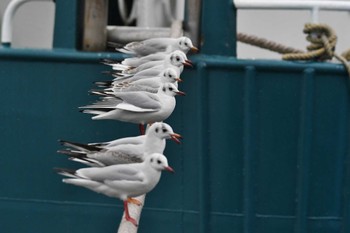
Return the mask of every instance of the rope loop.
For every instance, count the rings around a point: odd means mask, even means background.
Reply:
[[[307,33],[306,40],[311,43],[307,47],[307,53],[300,50],[285,46],[281,44],[261,38],[255,36],[249,35],[242,33],[237,33],[237,40],[241,42],[267,49],[282,54],[282,60],[311,60],[320,61],[331,60],[333,57],[340,61],[344,66],[350,78],[350,66],[348,62],[350,59],[350,49],[339,55],[335,53],[335,49],[337,41],[337,37],[333,29],[329,26],[325,24],[306,23],[303,31],[306,35]]]
[[[306,40],[311,43],[307,47],[307,52],[303,53],[294,53],[284,54],[281,59],[288,60],[312,60],[321,61],[330,60],[334,57],[341,62],[344,66],[350,78],[350,66],[347,61],[346,57],[339,55],[335,53],[335,49],[337,41],[337,36],[332,28],[325,24],[317,24],[309,23],[305,25],[303,32],[307,34]]]
[[[287,54],[283,55],[282,59],[287,60],[315,60],[322,61],[332,59],[334,56],[335,47],[337,42],[337,36],[332,28],[325,24],[315,24],[309,23],[305,25],[303,32],[307,34],[306,40],[310,42],[310,45],[307,46],[307,52],[303,53],[295,53]]]

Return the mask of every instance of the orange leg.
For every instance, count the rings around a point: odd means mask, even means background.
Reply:
[[[139,200],[132,198],[129,197],[127,200],[128,203],[131,203],[136,205],[141,206],[142,204]]]
[[[143,124],[139,124],[139,126],[140,134],[143,135],[145,134],[145,128]]]

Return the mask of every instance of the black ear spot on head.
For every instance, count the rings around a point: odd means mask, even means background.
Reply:
[[[155,130],[155,131],[157,134],[159,130],[158,126]]]
[[[152,163],[153,162],[153,158],[151,158],[150,162]]]
[[[166,90],[166,88],[164,87],[162,89],[164,93]]]

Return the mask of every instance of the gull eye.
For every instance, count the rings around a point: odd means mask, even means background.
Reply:
[[[158,158],[157,163],[160,164],[161,164],[161,162]]]
[[[162,129],[162,132],[165,133],[167,132],[167,129]]]
[[[172,76],[173,75],[169,74],[169,77],[172,78]]]
[[[180,57],[177,56],[176,59],[176,61],[180,61]]]
[[[171,91],[175,90],[171,87],[169,87],[169,90]]]
[[[185,42],[185,46],[188,46],[188,43]]]

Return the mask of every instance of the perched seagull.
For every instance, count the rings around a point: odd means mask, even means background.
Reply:
[[[124,144],[129,144],[138,145],[144,143],[144,142],[146,135],[138,135],[140,136],[128,137],[122,138],[110,141],[105,142],[89,143],[86,145],[95,146],[100,148],[107,149],[116,146]],[[147,134],[147,129],[146,132]]]
[[[115,85],[116,84],[118,84],[126,82],[130,83],[133,82],[140,80],[152,78],[160,78],[166,82],[174,82],[171,80],[174,80],[178,82],[182,81],[178,75],[177,77],[177,73],[175,69],[171,68],[167,68],[163,70],[157,75],[152,77],[153,76],[145,76],[137,75],[122,77],[118,77],[118,76],[114,79],[110,81],[96,81],[95,84],[100,87],[111,87]]]
[[[145,140],[146,135],[138,135],[140,136],[128,137],[123,138],[112,140],[113,141],[102,142],[92,143],[88,143],[88,145],[100,147],[98,148],[105,148],[107,149],[116,146],[124,144],[143,144]],[[146,134],[149,129],[153,124],[148,126],[146,130]],[[165,123],[164,123],[162,124],[169,125]],[[170,124],[169,127],[171,127]]]
[[[162,170],[166,170],[170,172],[175,172],[168,164],[168,161],[164,155],[157,153],[153,153],[145,161],[141,163],[125,164],[113,165],[105,167],[98,167],[84,168],[73,171],[68,169],[56,168],[55,170],[61,175],[69,177],[62,180],[65,183],[81,186],[101,194],[111,197],[121,199],[124,203],[125,215],[125,219],[133,224],[137,227],[138,225],[137,221],[129,215],[128,203],[131,203],[140,205],[141,203],[132,197],[139,196],[148,193],[156,186],[160,179]]]
[[[120,63],[123,65],[124,65],[132,67],[137,67],[145,63],[153,61],[159,61],[164,60],[168,53],[161,52],[157,52],[159,53],[156,53],[141,57],[134,57],[126,58]]]
[[[98,167],[119,164],[143,162],[150,154],[157,153],[163,154],[166,144],[166,139],[171,139],[180,144],[181,135],[173,132],[172,126],[162,122],[156,122],[147,129],[146,134],[141,138],[137,144],[130,144],[130,138],[126,139],[126,143],[118,144],[119,139],[111,142],[107,146],[96,146],[85,144],[71,142],[62,140],[60,141],[62,145],[71,148],[64,150],[60,150],[57,152],[70,156],[70,160],[76,161],[91,166]]]
[[[180,50],[186,53],[190,50],[194,52],[198,52],[198,48],[193,45],[191,40],[187,37],[181,37],[179,38],[153,38],[138,42],[132,42],[127,44],[121,48],[116,48],[116,50],[123,53],[130,54],[138,56],[144,56],[155,53],[162,52],[170,53],[176,50]]]
[[[83,113],[93,114],[92,120],[103,120],[108,119],[113,120],[117,120],[131,123],[140,124],[140,129],[142,129],[141,125],[163,121],[169,117],[173,111],[176,104],[175,95],[185,95],[185,93],[178,90],[174,84],[166,83],[161,86],[156,94],[143,91],[131,92],[118,92],[111,95],[107,95],[104,93],[94,93],[97,94],[105,95],[105,98],[91,105],[80,107]]]
[[[167,83],[171,83],[178,87],[178,82],[181,82],[182,80],[176,76],[176,73],[172,74],[168,74],[164,76],[158,76],[151,78],[147,78],[134,81],[118,81],[120,82],[115,81],[112,83],[112,87],[104,89],[104,92],[108,94],[114,94],[115,92],[136,91],[145,91],[155,93],[157,93],[160,86]],[[175,72],[173,69],[169,68],[171,70]]]
[[[177,76],[180,76],[181,72],[183,71],[184,65],[188,66],[192,66],[192,61],[188,60],[186,54],[179,50],[178,50],[166,55],[164,59],[159,61],[150,61],[141,65],[137,67],[132,67],[118,63],[109,63],[108,65],[112,66],[112,69],[119,71],[121,75],[127,75],[125,76],[131,75],[140,74],[148,76],[156,76],[162,71],[167,68],[173,68],[177,72]]]

